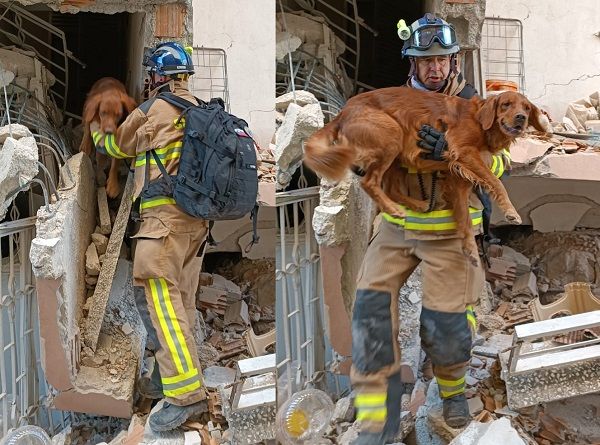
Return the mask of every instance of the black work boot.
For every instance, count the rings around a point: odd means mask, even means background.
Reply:
[[[462,428],[469,422],[471,418],[467,401],[464,394],[460,394],[443,400],[443,416],[447,425],[453,428]]]
[[[194,404],[185,406],[177,406],[165,401],[161,409],[152,414],[149,418],[149,423],[152,430],[158,432],[170,431],[182,425],[190,416],[200,414],[208,411],[208,405],[207,400],[203,400]]]

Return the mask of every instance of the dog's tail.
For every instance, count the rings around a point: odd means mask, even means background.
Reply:
[[[320,175],[328,179],[335,181],[341,180],[345,175],[346,171],[351,165],[355,158],[355,152],[354,147],[347,142],[346,138],[342,136],[338,137],[338,123],[334,120],[311,136],[305,143],[304,148],[304,160],[306,165]]]

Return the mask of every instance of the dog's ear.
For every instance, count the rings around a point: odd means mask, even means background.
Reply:
[[[493,126],[496,116],[496,109],[499,95],[495,95],[491,97],[488,97],[483,103],[483,104],[476,114],[476,118],[480,123],[483,129],[484,130],[488,130]]]
[[[129,96],[125,94],[121,94],[121,101],[127,115],[131,113],[136,107],[137,109],[137,104],[135,100]]]
[[[100,121],[99,114],[99,109],[101,101],[101,95],[97,94],[88,98],[85,103],[82,115],[82,121],[88,124],[93,121]]]
[[[547,132],[547,128],[543,123],[542,113],[539,108],[529,101],[530,108],[529,117],[528,123],[532,126],[537,130],[543,132]]]

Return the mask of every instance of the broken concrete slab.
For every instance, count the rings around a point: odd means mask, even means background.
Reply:
[[[534,209],[528,214],[536,231],[544,233],[559,231],[573,231],[586,213],[593,207],[587,203],[579,202],[563,202],[559,203],[545,203]],[[561,217],[556,218],[557,214]]]
[[[99,187],[97,192],[98,208],[98,215],[99,221],[100,233],[104,235],[110,235],[112,230],[111,227],[111,222],[109,210],[108,205],[108,199],[105,187]]]
[[[221,385],[227,386],[235,382],[236,374],[234,369],[218,366],[211,366],[204,369],[203,374],[203,378],[204,386],[210,389],[217,389],[218,386]]]
[[[93,169],[89,157],[81,153],[70,158],[65,168],[69,168],[75,182],[74,187],[59,191],[60,200],[50,206],[50,212],[43,206],[38,212],[36,226],[36,237],[31,244],[30,257],[37,288],[42,358],[42,365],[47,380],[57,390],[66,390],[72,387],[71,380],[76,372],[81,337],[79,324],[83,315],[82,309],[86,295],[85,282],[85,254],[96,219],[96,205]]]
[[[503,182],[512,202],[523,219],[523,224],[532,225],[537,230],[530,213],[539,207],[549,204],[577,203],[589,206],[587,210],[582,206],[572,207],[573,213],[567,208],[553,206],[538,210],[536,222],[542,224],[543,231],[561,230],[574,228],[600,228],[600,181],[598,181],[597,170],[600,166],[600,156],[596,153],[578,152],[569,155],[552,153],[546,156],[533,169],[513,171]],[[494,209],[492,213],[492,225],[504,224],[502,213],[494,203]],[[544,215],[550,215],[550,219],[544,219]],[[574,221],[577,214],[578,219]]]
[[[551,149],[554,145],[554,143],[532,138],[519,138],[510,146],[511,162],[512,169],[527,166],[539,159]]]
[[[18,139],[8,137],[4,142],[0,148],[0,221],[4,218],[15,196],[14,192],[26,185],[38,175],[38,147],[35,140],[28,129],[29,135]],[[21,132],[27,134],[22,128]]]
[[[33,135],[29,128],[23,125],[15,123],[10,124],[12,125],[7,125],[0,127],[0,145],[5,143],[6,140],[10,137],[15,140],[19,140],[23,138],[29,137],[33,137]]]
[[[224,322],[225,326],[230,326],[234,325],[237,329],[241,329],[246,330],[246,327],[250,325],[250,322],[247,303],[243,300],[239,300],[229,305],[225,313],[224,318]]]
[[[122,199],[116,219],[114,227],[111,234],[104,262],[101,269],[98,282],[93,295],[86,303],[89,311],[84,326],[84,333],[83,337],[85,344],[93,350],[96,349],[97,343],[112,285],[114,276],[122,245],[132,203],[133,185],[134,187],[133,174],[130,174],[123,192]]]
[[[276,110],[281,112],[285,112],[290,104],[294,103],[299,106],[302,107],[309,104],[317,104],[319,103],[315,96],[311,93],[307,91],[301,90],[295,90],[295,92],[290,92],[277,97],[275,100],[275,104]]]
[[[312,103],[301,107],[291,102],[288,107],[282,124],[277,131],[275,137],[275,158],[277,165],[277,184],[278,188],[283,188],[289,184],[291,177],[301,162],[303,155],[303,142],[308,139],[311,135],[324,126],[324,117],[323,112],[319,104]]]
[[[512,296],[524,296],[528,297],[533,298],[538,296],[537,280],[535,274],[529,271],[529,273],[522,275],[515,280],[512,287]]]
[[[473,422],[450,443],[450,445],[485,445],[492,444],[515,445],[526,445],[526,442],[521,438],[519,434],[512,426],[508,418],[504,417],[488,423]]]

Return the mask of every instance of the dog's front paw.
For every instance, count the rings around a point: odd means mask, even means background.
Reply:
[[[517,225],[521,224],[522,220],[519,214],[515,211],[510,211],[505,213],[505,218],[508,222],[512,224]]]
[[[406,216],[406,212],[402,209],[398,207],[389,207],[384,210],[385,213],[387,213],[394,218],[403,218]]]

